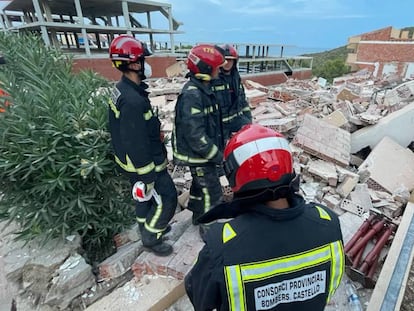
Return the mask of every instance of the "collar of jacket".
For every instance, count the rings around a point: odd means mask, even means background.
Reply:
[[[231,202],[220,203],[201,216],[198,220],[201,223],[208,223],[218,219],[234,218],[242,214],[249,213],[257,213],[266,215],[276,220],[282,220],[291,219],[296,217],[303,213],[306,202],[301,195],[294,194],[289,200],[290,207],[285,209],[274,209],[267,206],[262,203],[247,203],[242,200],[234,200]]]
[[[295,218],[302,214],[306,203],[302,197],[298,195],[296,195],[289,200],[290,207],[283,209],[277,209],[271,208],[263,204],[258,204],[250,208],[250,212],[261,214],[263,214],[273,219],[278,220],[286,220]]]
[[[191,75],[190,77],[190,81],[198,88],[207,94],[210,95],[214,94],[212,90],[211,89],[211,80],[208,85],[206,85],[200,80],[194,77],[194,75]]]
[[[149,93],[145,90],[150,86],[144,82],[140,81],[142,82],[139,84],[136,83],[129,79],[125,76],[122,76],[122,82],[123,82],[129,85],[135,89],[141,94],[139,95],[145,96],[147,97]]]

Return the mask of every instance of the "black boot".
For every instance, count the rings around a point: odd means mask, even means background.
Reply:
[[[173,248],[171,245],[164,242],[160,242],[162,243],[151,246],[145,246],[144,244],[144,250],[146,250],[153,253],[158,256],[165,257],[163,256],[168,256],[173,253]]]
[[[193,212],[192,219],[192,224],[195,225],[199,225],[198,218],[202,216],[203,215],[202,213],[194,212]]]
[[[153,233],[146,230],[144,226],[142,226],[141,228],[140,226],[141,232],[141,237],[143,245],[145,250],[152,252],[156,255],[159,256],[166,256],[170,255],[173,251],[173,247],[169,244],[164,242],[163,243],[162,234]]]
[[[164,230],[163,232],[162,230],[162,235],[165,235],[169,233],[172,229],[171,225],[169,224],[168,223]],[[140,233],[141,231],[142,233],[142,231],[144,228],[144,223],[138,223]]]

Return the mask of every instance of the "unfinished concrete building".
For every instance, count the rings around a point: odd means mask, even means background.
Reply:
[[[153,78],[166,77],[166,69],[181,59],[185,59],[188,49],[183,48],[182,44],[175,41],[175,35],[182,33],[178,28],[183,24],[172,17],[172,4],[152,1],[121,0],[20,0],[4,1],[0,0],[0,31],[27,31],[40,33],[46,45],[59,47],[67,52],[75,55],[74,69],[79,70],[87,68],[94,70],[110,80],[115,80],[119,78],[119,72],[108,64],[108,46],[112,39],[119,34],[130,34],[147,43],[154,52],[154,57],[147,59],[153,70]],[[311,78],[312,58],[296,56],[283,57],[283,49],[287,47],[282,45],[277,46],[280,50],[277,56],[269,54],[269,48],[276,48],[271,44],[244,44],[235,44],[241,57],[240,62],[242,74],[265,85],[277,84],[286,81],[289,77],[304,79]],[[169,41],[165,41],[165,36],[169,37]],[[163,28],[153,28],[159,25]]]
[[[390,26],[385,28],[354,36],[349,38],[347,48],[351,51],[348,55],[347,62],[354,71],[366,68],[373,72],[373,76],[380,78],[385,76],[394,75],[407,79],[414,77],[414,34],[406,30],[397,29]]]

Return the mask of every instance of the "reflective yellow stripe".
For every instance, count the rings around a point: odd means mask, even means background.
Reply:
[[[168,162],[165,158],[164,162],[156,166],[155,165],[155,170],[156,172],[160,172],[164,170],[167,167],[168,163]]]
[[[243,285],[241,279],[240,266],[237,265],[225,267],[225,274],[226,284],[228,291],[229,310],[246,310],[244,290],[243,289]]]
[[[230,224],[231,223],[226,223],[223,227],[222,233],[222,237],[223,243],[224,244],[231,240],[232,239],[237,236],[236,232],[234,230]]]
[[[143,224],[145,222],[146,218],[142,218],[136,217],[136,221],[141,224]]]
[[[156,206],[156,210],[154,215],[150,221],[149,225],[147,226],[146,224],[146,228],[148,227],[147,231],[148,230],[151,232],[157,233],[161,231],[162,233],[162,230],[155,229],[154,227],[157,222],[159,219],[163,209],[163,207],[161,195],[158,196],[161,198],[161,203]]]
[[[191,90],[196,89],[198,88],[194,86],[189,86],[187,90]]]
[[[198,164],[208,163],[208,159],[200,158],[193,158],[177,153],[179,152],[173,151],[173,154],[176,159],[189,163]]]
[[[201,201],[202,199],[202,197],[198,197],[191,195],[190,194],[189,199]]]
[[[228,122],[235,118],[239,116],[242,116],[244,114],[243,111],[239,111],[241,112],[238,112],[230,116],[223,118],[222,119],[223,122]]]
[[[243,108],[242,111],[246,112],[250,112],[250,107],[247,106]]]
[[[318,210],[320,218],[323,219],[331,221],[331,217],[329,215],[322,207],[315,205],[315,208]]]
[[[211,202],[210,197],[208,190],[208,188],[202,188],[204,203],[204,213],[208,212],[208,211],[210,208],[210,203],[211,205],[210,200]]]
[[[211,159],[212,158],[217,154],[218,150],[217,146],[216,145],[212,145],[214,146],[211,149],[211,150],[206,157],[207,159]]]
[[[224,267],[225,271],[225,276],[229,305],[229,310],[245,310],[244,283],[262,280],[282,274],[295,272],[314,267],[331,261],[330,281],[328,300],[332,296],[339,284],[342,277],[344,266],[344,258],[342,245],[341,241],[337,241],[309,251],[262,262],[228,266]]]
[[[247,281],[264,278],[278,274],[291,272],[315,266],[322,263],[327,262],[331,259],[331,254],[330,245],[326,245],[326,246],[306,252],[295,255],[287,256],[266,262],[244,265],[241,268],[243,280]]]
[[[117,118],[118,119],[120,115],[120,111],[119,111],[114,103],[111,99],[109,99],[108,103],[110,107],[110,109],[114,112],[115,116],[115,118]]]
[[[338,287],[340,283],[343,274],[344,268],[344,258],[343,247],[341,242],[337,241],[330,244],[331,248],[332,259],[331,264],[331,277],[329,290],[329,294],[327,299],[328,303],[329,301],[332,297],[335,291]]]
[[[222,85],[218,86],[213,86],[213,91],[222,91],[229,88],[228,85]]]
[[[214,106],[209,106],[211,107],[208,107],[204,109],[204,113],[207,114],[215,112],[216,110]]]
[[[153,169],[154,171],[155,166],[154,162],[152,162],[149,164],[143,167],[137,168],[134,166],[127,154],[126,157],[126,162],[128,163],[124,164],[117,156],[115,156],[115,160],[118,165],[123,169],[128,172],[132,172],[136,173],[140,175],[144,175],[150,173]]]
[[[143,114],[145,120],[148,121],[153,115],[152,110],[148,110],[147,112]]]
[[[197,108],[191,107],[191,114],[193,115],[201,113],[201,110]]]

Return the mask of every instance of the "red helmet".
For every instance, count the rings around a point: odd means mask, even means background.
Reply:
[[[289,184],[293,176],[293,163],[288,141],[280,134],[273,130],[257,124],[247,124],[229,140],[224,151],[224,158],[226,174],[233,192],[237,193],[253,190],[270,188],[285,184]],[[285,175],[291,177],[287,179],[283,178]]]
[[[188,55],[187,64],[188,68],[193,74],[198,75],[205,75],[210,76],[215,68],[222,66],[225,62],[224,56],[215,46],[207,44],[201,44],[196,46],[191,49]]]
[[[120,35],[112,41],[109,49],[110,57],[116,68],[126,65],[130,63],[134,63],[138,61],[143,59],[145,56],[149,55],[148,51],[145,46],[138,40],[131,36],[127,35]]]
[[[224,44],[226,45],[222,45],[219,47],[223,50],[225,58],[226,59],[230,59],[237,60],[239,57],[237,50],[232,46],[228,44]]]

